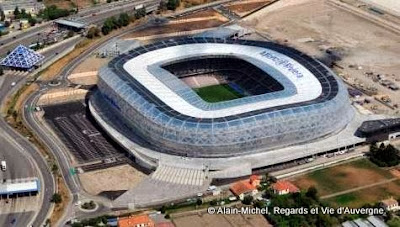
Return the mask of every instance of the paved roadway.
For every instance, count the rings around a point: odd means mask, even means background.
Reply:
[[[9,200],[7,204],[5,200],[0,201],[0,226],[10,226],[12,219],[16,219],[15,226],[26,226],[31,222],[39,208],[41,207],[40,213],[36,217],[33,226],[38,226],[45,221],[48,211],[51,205],[49,202],[54,190],[54,184],[52,176],[48,170],[47,165],[41,156],[26,138],[22,137],[16,132],[5,122],[4,118],[0,118],[0,144],[2,148],[0,151],[0,159],[7,159],[7,172],[0,172],[0,179],[11,179],[31,177],[41,177],[43,187],[42,193],[31,198],[21,198]],[[27,73],[20,72],[1,77],[0,102],[2,103],[9,94],[12,82],[25,83]],[[64,43],[55,48],[50,49],[44,52],[45,60],[49,60],[54,57],[64,49],[79,41],[80,40],[72,40]],[[31,207],[33,203],[36,207]]]
[[[146,9],[150,9],[153,10],[157,9],[160,0],[140,0],[136,1],[123,1],[116,3],[111,4],[117,6],[111,7],[107,4],[101,5],[94,9],[80,11],[76,14],[69,17],[69,19],[76,20],[89,24],[101,24],[105,19],[109,17],[118,15],[123,12],[132,12],[135,6],[142,4],[146,4]],[[25,45],[29,45],[38,41],[43,40],[45,32],[50,30],[52,26],[52,22],[47,22],[36,26],[22,32],[17,31],[15,34],[11,34],[0,38],[0,56],[5,56],[7,52],[14,49],[17,45],[21,44]]]
[[[23,115],[24,120],[45,143],[56,157],[58,162],[59,167],[69,189],[73,196],[73,199],[69,205],[68,211],[68,215],[65,216],[65,219],[71,216],[73,210],[72,205],[78,201],[78,196],[81,191],[79,181],[75,177],[70,174],[70,161],[63,148],[59,144],[59,140],[52,135],[39,121],[35,115],[35,112],[30,111],[35,107],[35,104],[39,96],[48,89],[51,87],[45,84],[41,84],[41,89],[32,95],[26,100]],[[134,30],[144,28],[147,24],[138,26],[113,36],[108,37],[108,39],[88,49],[64,67],[60,74],[60,78],[64,80],[63,85],[68,84],[65,82],[67,74],[78,64],[100,47],[110,40],[116,37],[121,36]],[[36,224],[42,223],[40,221],[47,215],[48,209],[50,206],[49,199],[44,199],[41,210],[39,212],[38,217],[35,221]],[[44,182],[43,185],[47,186],[47,182]],[[52,196],[53,192],[48,194]],[[63,220],[64,222],[68,220]]]
[[[26,100],[23,115],[24,121],[45,143],[56,157],[62,174],[68,187],[73,195],[73,199],[68,206],[67,212],[60,223],[65,223],[70,218],[76,216],[73,214],[74,210],[73,206],[78,200],[80,195],[85,195],[81,190],[79,182],[76,177],[70,174],[70,163],[64,149],[60,144],[60,140],[52,136],[48,129],[41,124],[40,121],[32,111],[38,98],[45,91],[52,88],[45,84],[41,84],[41,89],[33,94]],[[119,33],[113,36],[109,36],[107,40],[88,49],[82,54],[66,65],[60,73],[59,78],[63,80],[62,86],[69,84],[66,80],[67,75],[82,61],[97,49],[109,41],[116,37],[124,35],[135,30],[142,29],[151,24],[151,22],[139,26],[137,26],[132,29]],[[38,218],[34,221],[34,227],[41,222],[47,214],[49,206],[49,200],[44,199],[44,202],[41,209],[38,214]],[[45,179],[44,185],[48,188],[47,183],[53,184]],[[106,212],[110,208],[106,207],[99,212]],[[212,5],[204,5],[203,8],[213,7],[215,3]],[[202,7],[197,7],[192,10],[197,10]],[[53,193],[48,192],[47,195],[52,195]],[[93,215],[88,212],[88,216]],[[158,7],[158,4],[153,7]],[[173,15],[179,15],[177,13]],[[53,190],[53,188],[49,187]]]
[[[35,164],[29,156],[24,151],[20,152],[21,151],[20,147],[15,140],[8,135],[5,130],[0,130],[0,144],[2,148],[0,151],[0,160],[7,160],[7,170],[4,172],[0,170],[0,180],[7,180],[21,178],[33,177],[38,176]],[[35,204],[40,201],[39,197],[34,197],[24,201],[18,201],[15,199],[10,199],[8,200],[4,199],[0,200],[0,226],[9,226],[12,220],[16,219],[18,223],[27,225],[33,216],[34,211],[24,212],[24,207]],[[0,95],[2,98],[9,89],[14,78],[11,79],[8,75],[1,78],[1,84]],[[22,78],[21,74],[18,78]],[[0,129],[2,129],[1,125]]]

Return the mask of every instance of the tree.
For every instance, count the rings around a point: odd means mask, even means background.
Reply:
[[[164,11],[167,10],[167,2],[163,0],[161,2],[160,0],[159,9],[160,11]]]
[[[200,204],[201,206],[203,202],[199,197],[196,201],[196,205],[200,206]]]
[[[314,201],[318,201],[318,198],[317,193],[318,193],[317,189],[313,186],[312,186],[310,187],[309,187],[306,193],[306,196],[310,198],[316,200]]]
[[[248,196],[245,196],[242,202],[242,203],[246,205],[250,205],[252,203],[253,199],[254,198],[250,195],[246,195]]]
[[[17,5],[14,11],[14,14],[15,18],[19,18],[20,12],[20,11]]]
[[[398,154],[398,150],[390,144],[386,146],[382,143],[379,147],[378,149],[375,143],[370,146],[370,160],[376,164],[381,167],[392,166],[399,164],[400,160]]]
[[[96,37],[100,36],[100,32],[99,28],[98,28],[94,26],[90,28],[89,29],[86,36],[87,38],[92,39]]]
[[[35,25],[37,22],[38,21],[34,18],[32,17],[28,19],[28,21],[31,26],[35,26]]]
[[[119,16],[119,20],[118,18],[119,23],[123,26],[127,26],[129,23],[130,19],[128,14],[126,13],[121,13]]]
[[[0,10],[0,21],[4,21],[5,19],[5,15],[3,11],[4,10]]]
[[[179,8],[180,2],[180,0],[168,0],[167,4],[166,5],[168,10],[175,10],[178,6]]]
[[[59,168],[58,168],[57,164],[54,163],[51,168],[52,173],[55,174],[57,173]]]
[[[145,7],[143,7],[141,8],[137,10],[136,10],[135,14],[135,18],[138,19],[143,17],[146,16],[146,11]]]
[[[70,15],[70,11],[69,11],[65,9],[60,9],[56,6],[55,5],[51,5],[51,6],[45,8],[40,14],[42,18],[49,20],[53,20],[61,17],[65,17]]]
[[[62,198],[60,194],[58,193],[54,193],[51,199],[51,202],[58,204],[62,202]]]

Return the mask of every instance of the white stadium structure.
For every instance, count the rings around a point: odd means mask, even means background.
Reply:
[[[98,91],[90,98],[90,111],[96,120],[110,136],[132,154],[138,163],[148,168],[157,169],[155,176],[163,176],[157,172],[162,166],[203,170],[212,178],[238,177],[250,174],[253,169],[307,157],[323,152],[362,143],[365,139],[354,136],[354,132],[361,125],[362,120],[351,105],[346,88],[334,73],[318,61],[294,49],[273,43],[243,40],[204,38],[181,38],[162,41],[139,47],[117,57],[99,71]],[[211,103],[204,101],[185,80],[190,77],[209,77],[216,81],[222,81],[236,91],[242,94],[241,98]]]

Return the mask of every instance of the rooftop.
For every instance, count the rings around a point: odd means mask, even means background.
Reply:
[[[1,1],[0,3],[0,7],[3,11],[16,10],[14,9],[18,6],[19,9],[27,9],[34,8],[38,10],[43,8],[45,7],[44,4],[35,0],[14,0],[10,1]]]
[[[132,216],[119,218],[118,222],[118,226],[121,227],[134,227],[141,226],[143,223],[145,227],[154,227],[154,223],[153,222],[149,217],[148,215],[135,215],[137,216]]]
[[[212,43],[197,43],[195,44],[174,46],[155,50],[144,53],[129,60],[122,67],[137,81],[145,87],[164,103],[176,111],[184,115],[199,118],[220,118],[245,113],[250,109],[257,110],[279,106],[292,104],[314,100],[321,95],[322,89],[320,81],[308,70],[302,65],[288,56],[263,47],[243,45]],[[192,57],[209,56],[215,55],[234,56],[238,57],[256,66],[281,83],[286,88],[281,92],[275,92],[257,96],[252,96],[224,102],[216,103],[214,108],[208,110],[204,110],[193,103],[186,101],[194,97],[198,97],[192,94],[189,98],[185,98],[176,92],[183,89],[189,93],[190,88],[186,89],[182,82],[177,79],[173,82],[160,80],[160,78],[171,78],[171,74],[159,67],[162,65],[168,63],[165,59],[170,59],[167,61],[174,61]],[[179,85],[176,89],[172,89],[168,84]]]
[[[16,193],[35,192],[39,191],[40,189],[40,184],[38,179],[22,179],[16,182],[12,182],[0,183],[0,195],[14,194]]]
[[[393,198],[391,198],[383,200],[380,202],[386,206],[391,206],[398,205],[398,201],[397,200]]]
[[[78,21],[74,21],[63,19],[59,19],[55,21],[55,23],[67,26],[76,28],[81,29],[85,28],[87,25],[84,23]]]
[[[400,118],[395,118],[391,119],[387,119],[377,120],[366,121],[362,123],[358,130],[365,133],[370,133],[381,130],[382,129],[400,126]]]
[[[298,187],[295,186],[295,185],[288,181],[280,180],[282,181],[278,181],[272,185],[272,188],[277,191],[284,191],[288,190],[290,194],[291,193],[295,193],[300,191]]]
[[[30,69],[31,68],[38,63],[45,57],[28,48],[22,45],[18,45],[16,48],[1,61],[0,64],[1,65],[8,67],[22,68],[26,69]]]
[[[256,186],[253,186],[248,180],[245,180],[237,182],[232,185],[231,185],[230,189],[234,195],[235,194],[236,196],[240,196],[239,195],[251,192],[256,189]]]

